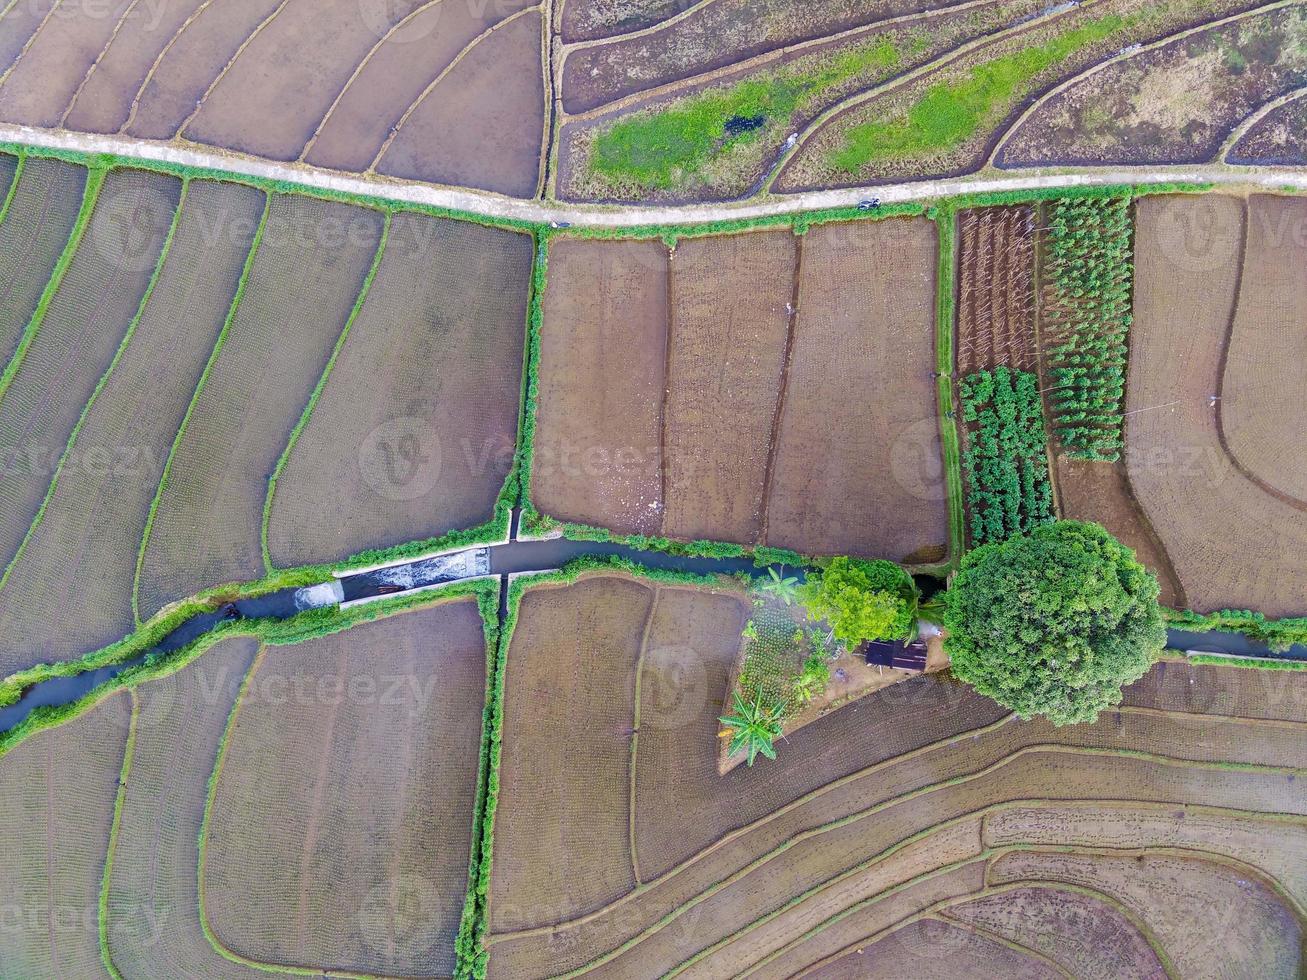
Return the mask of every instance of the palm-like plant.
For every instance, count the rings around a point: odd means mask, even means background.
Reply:
[[[776,759],[774,740],[782,734],[785,703],[767,704],[760,687],[752,701],[746,701],[737,690],[733,696],[733,714],[719,717],[719,721],[727,727],[720,733],[720,737],[730,737],[729,754],[733,755],[742,750],[747,751],[747,765],[752,766],[759,753],[770,759]]]
[[[778,572],[775,567],[767,567],[769,578],[760,581],[760,587],[783,601],[786,606],[790,606],[797,597],[799,583],[797,577],[791,576],[782,576],[784,566],[781,566],[782,572]]]

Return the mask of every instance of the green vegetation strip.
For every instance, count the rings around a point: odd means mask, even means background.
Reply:
[[[938,233],[938,248],[936,322],[937,411],[939,419],[949,535],[948,568],[955,569],[965,550],[965,523],[958,426],[953,415],[954,395],[952,378],[955,364],[956,272],[957,252],[956,209],[945,205],[930,215],[936,222]]]
[[[1197,653],[1187,655],[1186,659],[1189,663],[1202,665],[1282,671],[1296,671],[1307,670],[1307,661],[1250,657],[1244,657]]]
[[[137,329],[156,286],[172,244],[186,199],[189,183],[183,180],[178,204],[173,216],[158,258],[138,307],[108,367],[100,377],[71,432],[53,473],[45,495],[15,554],[0,576],[0,591],[5,587],[14,569],[26,551],[32,537],[41,523],[81,431],[87,420],[93,407],[120,361]]]
[[[57,262],[11,359],[0,376],[0,400],[4,395],[16,375],[52,301],[56,294],[88,225],[106,174],[105,168],[89,170],[80,209],[67,243]]]
[[[17,192],[20,180],[26,168],[27,158],[26,152],[20,152],[17,157],[17,162],[12,180],[0,209],[0,223],[2,223],[9,213],[12,202]]]
[[[933,84],[902,113],[849,128],[843,145],[829,154],[829,164],[839,172],[854,175],[870,163],[933,156],[959,147],[987,125],[997,122],[1040,73],[1066,60],[1081,49],[1101,41],[1128,26],[1132,20],[1118,15],[1109,15],[1091,21],[1041,45],[1024,48],[973,67],[958,80]]]
[[[114,980],[125,980],[113,962],[109,945],[109,902],[112,868],[118,839],[123,807],[134,754],[135,744],[138,730],[139,706],[134,695],[131,700],[130,722],[116,794],[98,901],[98,934],[102,961],[107,971]]]
[[[968,480],[972,540],[977,546],[1031,531],[1034,527],[1054,520],[1051,483],[1048,470],[1047,443],[1037,375],[1000,366],[991,371],[980,371],[961,380],[961,401],[964,421],[972,425],[963,462]]]
[[[797,110],[811,105],[828,90],[870,73],[879,75],[898,66],[903,56],[894,40],[883,38],[848,49],[813,65],[807,72],[782,68],[728,87],[692,96],[671,109],[624,118],[597,136],[590,165],[594,172],[647,189],[673,189],[711,160],[739,145],[753,142],[775,125],[787,122]],[[927,38],[919,34],[918,45]]]
[[[1261,613],[1247,610],[1224,610],[1208,614],[1201,614],[1188,611],[1165,610],[1164,615],[1170,628],[1197,633],[1216,631],[1238,633],[1254,641],[1266,644],[1275,652],[1284,652],[1294,645],[1307,643],[1307,617],[1288,618],[1276,620],[1268,618]]]
[[[1127,196],[1094,200],[1057,200],[1048,208],[1044,278],[1048,295],[1041,305],[1043,313],[1042,335],[1054,340],[1047,352],[1051,385],[1050,405],[1058,436],[1069,455],[1079,459],[1116,461],[1123,445],[1123,412],[1128,333],[1132,318],[1133,263],[1132,256],[1133,223],[1131,201]]]

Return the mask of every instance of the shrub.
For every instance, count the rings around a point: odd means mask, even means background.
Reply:
[[[845,557],[832,559],[827,568],[810,573],[798,595],[812,620],[824,620],[829,624],[833,637],[851,648],[866,640],[904,638],[910,635],[915,611],[915,589],[910,577],[898,566],[888,561],[861,561]]]

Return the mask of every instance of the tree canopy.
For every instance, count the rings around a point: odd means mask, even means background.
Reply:
[[[799,597],[813,620],[824,619],[829,624],[835,638],[850,648],[866,640],[906,638],[911,632],[915,601],[915,588],[910,577],[898,566],[888,561],[862,561],[838,556],[825,568],[811,573],[799,591]]]
[[[983,546],[967,554],[947,594],[946,645],[955,675],[1024,718],[1045,715],[1057,725],[1093,720],[1100,711],[1121,702],[1121,687],[1142,677],[1164,647],[1166,635],[1158,602],[1159,588],[1156,578],[1106,530],[1096,524],[1063,521],[1035,528],[1029,535]]]

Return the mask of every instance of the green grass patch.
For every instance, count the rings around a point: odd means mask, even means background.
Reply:
[[[1307,661],[1280,659],[1223,656],[1210,654],[1188,654],[1185,659],[1191,664],[1279,671],[1298,671],[1307,670]]]
[[[806,72],[775,72],[686,99],[677,106],[646,115],[623,119],[596,137],[590,170],[612,179],[633,182],[643,187],[667,190],[674,188],[713,158],[738,145],[758,139],[773,121],[790,119],[799,108],[825,91],[869,72],[881,72],[897,67],[903,58],[898,46],[892,39],[881,40],[846,50]]]
[[[886,160],[927,156],[956,148],[1007,111],[1029,83],[1042,72],[1068,59],[1080,49],[1098,42],[1127,27],[1132,20],[1119,15],[1107,15],[1061,35],[1044,44],[1023,49],[971,68],[960,80],[933,84],[902,114],[853,127],[846,133],[844,145],[829,154],[829,163],[837,171],[853,176],[866,165]]]

